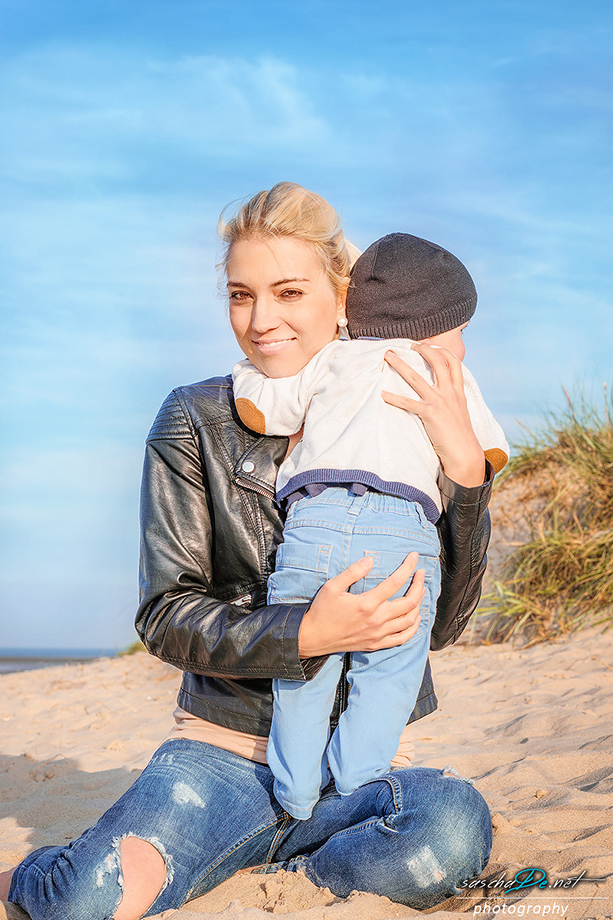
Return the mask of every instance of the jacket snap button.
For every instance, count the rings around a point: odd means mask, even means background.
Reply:
[[[250,460],[247,460],[243,462],[242,466],[242,470],[247,473],[250,473],[254,471],[255,467],[255,466],[254,462]]]

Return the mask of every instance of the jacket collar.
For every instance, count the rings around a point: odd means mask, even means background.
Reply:
[[[287,448],[288,438],[267,436],[256,439],[239,457],[234,467],[233,474],[233,481],[239,485],[274,498],[276,491],[276,481],[279,465],[283,461]]]

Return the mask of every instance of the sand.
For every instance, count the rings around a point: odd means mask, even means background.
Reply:
[[[602,883],[577,882],[573,887],[526,891],[502,896],[499,888],[491,888],[486,902],[478,889],[428,915],[436,919],[471,914],[492,916],[494,911],[517,916],[565,916],[573,920],[613,916],[613,634],[590,630],[565,640],[521,650],[506,646],[456,646],[431,656],[441,709],[415,725],[417,765],[440,767],[450,764],[462,774],[472,778],[491,806],[495,841],[490,865],[484,874],[491,882],[527,867],[545,868],[550,881],[575,877],[606,878]],[[0,676],[0,870],[9,867],[36,847],[64,842],[79,834],[132,783],[168,729],[181,673],[141,652],[133,656]],[[269,876],[241,874],[179,911],[168,911],[158,917],[180,920],[262,920],[277,912],[289,920],[374,920],[391,917],[416,917],[420,913],[375,896],[357,892],[345,901],[315,887],[301,875],[282,873]],[[0,906],[0,918],[27,917],[12,905]]]

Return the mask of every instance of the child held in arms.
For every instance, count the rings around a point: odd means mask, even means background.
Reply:
[[[364,579],[349,588],[355,593],[370,589],[391,574],[411,551],[419,554],[417,566],[425,571],[425,590],[417,632],[401,646],[375,651],[350,653],[349,702],[330,738],[330,719],[345,654],[331,654],[316,676],[306,682],[273,680],[274,709],[266,759],[275,777],[274,793],[287,812],[297,819],[308,819],[331,770],[339,794],[348,796],[362,784],[387,772],[422,683],[440,586],[439,541],[435,524],[443,508],[437,483],[440,462],[417,414],[411,410],[418,393],[393,367],[399,357],[431,385],[435,381],[429,363],[411,347],[414,341],[445,348],[461,362],[465,352],[462,334],[475,310],[478,295],[465,265],[441,247],[409,234],[393,233],[371,245],[354,264],[346,299],[346,316],[338,325],[350,335],[327,344],[294,377],[268,378],[245,359],[233,369],[235,402],[241,419],[251,429],[265,435],[288,436],[303,429],[302,439],[279,468],[276,484],[277,501],[288,506],[284,535],[268,585],[268,604],[309,601],[328,580],[365,555],[374,563]],[[486,457],[497,473],[508,460],[508,446],[503,432],[486,405],[473,376],[460,364],[470,420]],[[407,582],[393,597],[401,597],[409,587]]]

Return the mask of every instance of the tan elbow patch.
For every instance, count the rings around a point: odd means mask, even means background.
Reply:
[[[252,430],[260,434],[266,434],[266,427],[265,416],[251,401],[245,398],[239,398],[235,400],[238,413],[242,421]]]
[[[495,473],[499,473],[504,467],[508,461],[508,455],[502,450],[498,448],[493,448],[485,451],[485,457],[491,464]]]

